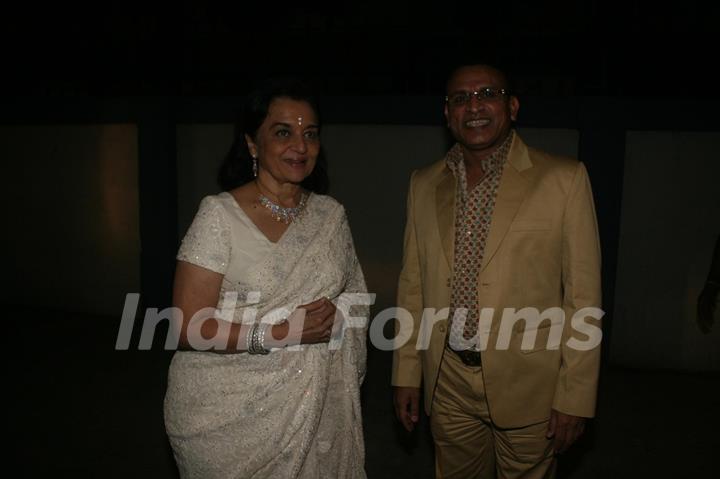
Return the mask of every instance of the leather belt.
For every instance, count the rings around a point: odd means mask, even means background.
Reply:
[[[481,366],[482,363],[481,358],[481,353],[478,351],[467,350],[459,351],[452,349],[448,344],[447,349],[451,351],[457,355],[465,365],[475,367]]]

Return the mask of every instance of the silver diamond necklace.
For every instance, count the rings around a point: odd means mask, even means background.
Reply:
[[[275,203],[262,193],[259,185],[256,180],[256,185],[259,192],[259,196],[258,199],[261,205],[269,210],[272,218],[277,221],[286,224],[288,224],[298,218],[301,214],[306,206],[308,195],[303,192],[297,206],[293,207],[284,207]]]

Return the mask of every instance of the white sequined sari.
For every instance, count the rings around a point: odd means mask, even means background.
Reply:
[[[360,387],[365,371],[365,329],[358,320],[353,327],[345,328],[341,345],[336,350],[324,343],[274,351],[267,355],[231,354],[180,351],[175,353],[170,369],[165,404],[166,428],[181,476],[187,478],[364,478],[364,449],[360,403]],[[239,208],[229,194],[205,198],[177,257],[224,274],[219,306],[227,293],[238,293],[238,307],[232,321],[240,322],[244,311],[250,306],[258,309],[258,318],[277,308],[291,309],[324,296],[337,300],[344,292],[366,292],[343,207],[327,196],[311,195],[301,218],[293,223],[265,257],[238,274],[233,265],[233,235]],[[260,292],[260,302],[251,305],[239,303],[247,300],[249,292]],[[366,308],[354,309],[354,316],[367,316]]]

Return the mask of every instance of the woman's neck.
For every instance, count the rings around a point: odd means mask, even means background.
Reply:
[[[280,183],[270,176],[260,173],[255,180],[255,183],[259,193],[267,197],[276,204],[286,207],[294,207],[299,204],[302,192],[300,185],[292,183]]]

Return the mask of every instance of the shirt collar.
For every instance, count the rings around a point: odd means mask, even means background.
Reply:
[[[489,172],[498,173],[502,171],[504,164],[507,159],[511,144],[515,135],[514,130],[511,130],[504,142],[488,157],[482,161],[483,170]],[[457,142],[448,152],[445,159],[448,167],[456,177],[458,177],[460,168],[465,169],[462,146]]]

